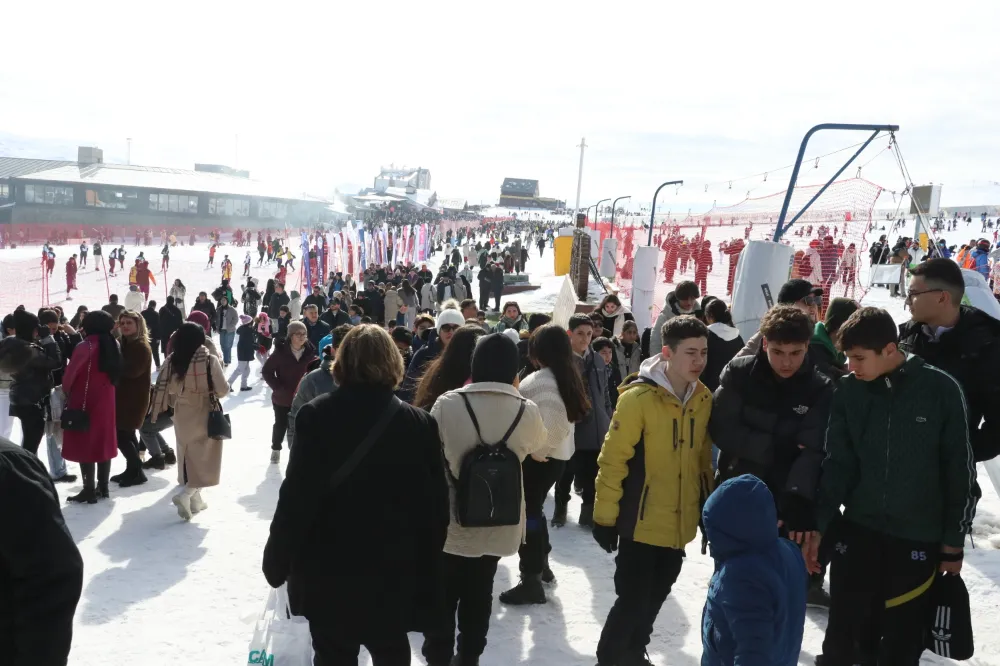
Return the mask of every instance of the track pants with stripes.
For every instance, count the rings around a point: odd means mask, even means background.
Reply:
[[[871,530],[843,519],[829,536],[833,541],[830,545],[830,584],[831,606],[823,647],[824,666],[917,666],[925,646],[925,637],[931,621],[930,592],[939,563],[940,544],[909,541]]]

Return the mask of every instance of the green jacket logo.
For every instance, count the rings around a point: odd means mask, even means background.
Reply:
[[[269,655],[263,650],[254,650],[249,652],[248,660],[247,664],[260,664],[264,666],[273,666],[274,660],[273,654]]]

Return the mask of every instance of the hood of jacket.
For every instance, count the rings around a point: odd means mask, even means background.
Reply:
[[[687,314],[698,316],[701,314],[697,300],[694,308],[690,310],[683,310],[680,306],[679,300],[677,298],[674,291],[672,291],[667,294],[665,301],[664,309],[669,309],[677,316]]]
[[[835,347],[823,321],[815,323],[814,334],[810,342],[820,345],[829,351],[838,364],[842,365],[847,362],[846,355]]]
[[[716,322],[709,325],[708,330],[724,341],[728,342],[734,340],[741,335],[739,329],[722,322]]]
[[[718,487],[709,497],[702,512],[703,522],[713,558],[720,561],[741,553],[766,551],[778,539],[777,516],[773,497],[764,482],[754,476],[746,474],[729,480]]]
[[[690,384],[685,395],[679,396],[666,376],[666,371],[669,367],[669,362],[662,358],[662,354],[657,354],[647,359],[641,363],[638,378],[641,380],[649,380],[668,391],[672,395],[680,401],[682,405],[687,403],[697,390],[699,382],[695,382]]]

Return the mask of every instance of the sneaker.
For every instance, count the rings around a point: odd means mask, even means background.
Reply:
[[[270,461],[272,464],[276,464],[280,463],[281,454],[281,450],[272,450],[271,452]]]
[[[240,388],[240,391],[248,391],[252,390],[252,387],[246,386]]]
[[[67,473],[57,478],[53,479],[53,483],[71,483],[77,481],[77,476]]]
[[[229,385],[229,392],[231,393],[235,392],[235,389],[233,385]]]
[[[581,527],[593,528],[593,512],[594,508],[593,504],[585,504],[581,506],[581,510],[578,522]]]
[[[807,608],[825,610],[829,611],[831,598],[829,594],[823,589],[822,585],[810,585],[807,594],[806,604]]]
[[[560,527],[565,526],[567,519],[567,508],[568,502],[562,501],[557,499],[555,503],[555,508],[551,522],[551,526],[556,527]]]
[[[164,470],[166,466],[164,454],[152,456],[142,464],[143,469],[149,469]]]
[[[543,583],[547,584],[551,584],[555,582],[555,577],[549,566],[545,566],[541,575],[541,579]]]
[[[519,584],[510,590],[500,594],[499,598],[502,603],[512,605],[544,604],[547,600],[542,586],[540,576],[523,576]]]
[[[167,448],[163,455],[165,464],[170,465],[176,464],[177,460],[175,452],[173,449]]]
[[[196,514],[207,509],[208,505],[203,500],[200,494],[200,490],[191,495],[190,506],[192,514]]]
[[[191,497],[186,490],[176,495],[172,498],[172,502],[177,508],[178,515],[185,521],[190,521],[192,517]]]

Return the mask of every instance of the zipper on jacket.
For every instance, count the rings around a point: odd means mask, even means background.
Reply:
[[[695,433],[694,434],[695,428],[695,419],[693,416],[690,420],[690,448],[694,449],[693,448],[694,439]]]
[[[676,452],[678,445],[678,423],[675,418],[673,421],[673,447]]]
[[[885,379],[886,385],[889,391],[887,425],[886,451],[882,506],[882,511],[883,519],[887,514],[887,493],[889,478],[890,450],[891,427],[892,399],[893,397],[892,382],[887,376]]]
[[[639,521],[644,520],[644,515],[647,499],[648,497],[649,485],[644,486],[641,502],[640,504]]]

